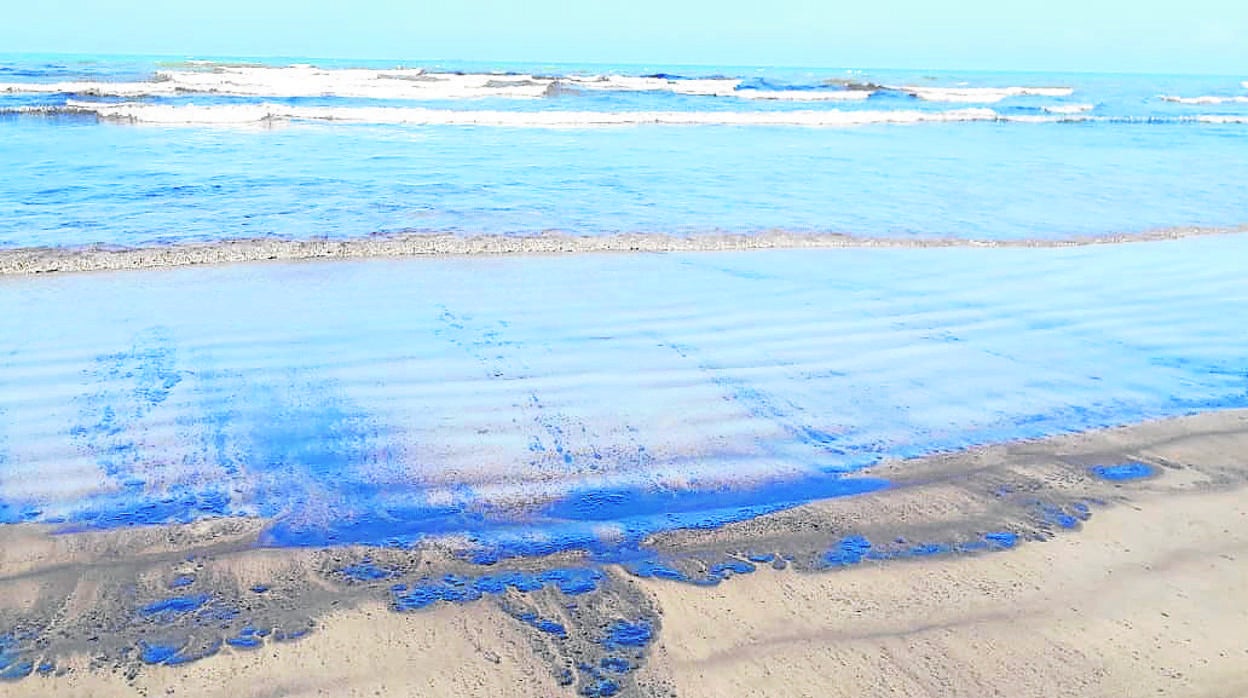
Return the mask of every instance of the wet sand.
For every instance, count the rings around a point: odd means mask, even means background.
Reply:
[[[664,612],[664,637],[647,670],[670,678],[680,696],[767,695],[812,696],[906,695],[1105,696],[1147,695],[1248,696],[1248,509],[1245,491],[1144,495],[1124,506],[1095,514],[1082,532],[995,555],[864,566],[840,573],[805,575],[767,570],[726,583],[712,591],[646,581]]]
[[[334,574],[357,550],[257,550],[252,543],[258,525],[246,520],[50,536],[46,527],[0,527],[0,614],[10,627],[43,627],[32,656],[55,657],[55,670],[0,684],[0,695],[446,695],[571,695],[611,683],[624,695],[1244,695],[1248,688],[1248,412],[1241,409],[883,464],[863,474],[892,481],[887,490],[812,504],[709,531],[666,532],[649,543],[691,579],[726,559],[740,562],[713,587],[642,576],[609,564],[595,590],[570,595],[549,587],[525,593],[513,589],[464,604],[440,603],[398,614],[384,600],[393,579],[359,582]],[[142,623],[125,616],[124,596],[193,563],[195,573],[226,597],[263,579],[273,587],[243,606],[249,621],[278,628],[310,627],[311,633],[274,633],[253,649],[226,648],[179,667],[144,664],[129,646]],[[463,562],[441,550],[373,551],[371,559],[413,566],[427,575],[470,572]],[[645,618],[647,633],[612,645],[602,635],[612,621]],[[556,619],[567,632],[555,637],[524,618]],[[868,554],[846,554],[853,536],[872,541]],[[1015,535],[1008,545],[982,546],[984,535]],[[193,636],[229,632],[200,623],[186,630]],[[578,665],[608,668],[565,673]]]
[[[926,237],[865,237],[833,232],[766,231],[752,235],[712,233],[682,236],[659,233],[635,233],[583,236],[555,232],[539,235],[466,235],[410,233],[380,234],[357,238],[300,240],[273,238],[227,240],[211,243],[190,243],[136,247],[104,246],[0,249],[0,275],[61,273],[177,267],[249,262],[425,256],[537,255],[621,252],[692,252],[770,249],[998,247],[1003,248],[1044,248],[1159,241],[1248,232],[1248,224],[1229,227],[1180,227],[1092,236],[1016,239],[981,239]]]

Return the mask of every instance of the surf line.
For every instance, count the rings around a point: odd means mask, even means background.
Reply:
[[[1138,232],[1056,238],[990,239],[944,237],[878,237],[826,232],[795,232],[775,230],[749,234],[714,233],[679,235],[660,233],[631,233],[596,235],[576,235],[559,232],[521,235],[398,232],[346,238],[236,238],[207,243],[179,243],[128,247],[103,244],[75,247],[38,247],[0,248],[0,275],[20,275],[149,269],[256,262],[403,257],[498,256],[628,253],[702,252],[780,249],[888,248],[897,249],[952,248],[1055,248],[1152,242],[1197,237],[1248,233],[1248,223],[1229,227],[1188,226],[1155,229]]]

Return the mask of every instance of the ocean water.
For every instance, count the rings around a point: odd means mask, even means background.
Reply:
[[[433,536],[457,536],[482,560],[575,548],[603,554],[660,530],[718,525],[825,497],[854,495],[889,485],[856,473],[881,460],[1248,404],[1248,285],[1242,279],[1248,236],[1234,234],[1161,242],[1040,249],[933,248],[340,261],[0,279],[0,523],[42,522],[73,530],[247,515],[265,520],[264,545],[409,545]],[[398,65],[288,59],[257,62],[11,55],[0,63],[0,255],[29,247],[144,246],[250,238],[352,238],[396,232],[534,234],[842,232],[867,237],[1045,241],[1173,228],[1248,224],[1248,87],[1241,76],[1136,76],[634,66]]]
[[[900,486],[871,469],[881,461],[1248,405],[1248,232],[1122,242],[1138,231],[1244,227],[1248,218],[1248,87],[1244,76],[1122,76],[665,66],[399,65],[299,59],[213,62],[116,57],[0,56],[0,261],[28,259],[33,248],[148,247],[245,239],[365,238],[399,232],[527,236],[555,230],[574,235],[832,232],[890,240],[880,247],[612,254],[482,255],[232,264],[107,273],[0,274],[0,528],[35,523],[57,534],[166,525],[235,518],[259,522],[258,546],[333,550],[318,581],[383,597],[398,612],[551,588],[588,608],[615,564],[631,574],[709,586],[762,565],[800,564],[782,549],[667,556],[647,542],[658,532],[715,528],[821,499],[858,496]],[[138,576],[102,577],[100,605],[76,618],[14,611],[0,618],[0,681],[53,672],[92,635],[145,664],[184,665],[228,647],[241,651],[305,636],[313,626],[269,611],[292,605],[280,577],[230,589],[183,550]],[[583,634],[594,648],[558,678],[596,696],[620,692],[661,630],[658,615],[612,604],[610,621],[579,628],[574,618],[503,604],[516,621],[558,643]],[[830,530],[803,569],[1011,549],[1037,534],[994,520],[952,538],[888,539],[868,530]],[[1076,529],[1090,504],[1036,499],[1027,512],[1042,527]],[[1082,474],[1128,488],[1164,474],[1148,463],[1093,463]],[[429,543],[459,554],[455,575],[395,563],[410,556],[390,549]]]
[[[402,231],[522,235],[558,230],[576,234],[821,231],[873,236],[1046,239],[1184,226],[1233,226],[1248,219],[1248,95],[1243,76],[1164,76],[1021,73],[974,73],[733,67],[371,63],[298,59],[214,62],[104,57],[0,55],[0,247],[139,245],[260,237],[354,237]]]
[[[784,250],[728,253],[364,260],[0,279],[0,518],[58,524],[67,530],[239,516],[261,517],[264,545],[412,544],[431,536],[458,536],[479,560],[576,548],[602,554],[659,530],[717,525],[815,499],[871,491],[888,483],[852,474],[881,460],[1229,407],[1248,407],[1248,335],[1234,319],[1248,315],[1248,286],[1242,279],[1248,236],[1228,235],[1163,242],[1047,249]]]

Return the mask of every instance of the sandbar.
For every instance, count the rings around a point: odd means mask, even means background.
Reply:
[[[959,237],[889,236],[865,236],[834,232],[806,232],[775,230],[746,234],[709,232],[691,235],[659,233],[620,233],[596,235],[571,235],[556,230],[536,235],[459,234],[412,232],[381,233],[359,237],[294,239],[282,238],[245,238],[139,246],[95,245],[80,247],[0,247],[0,275],[14,275],[126,270],[256,262],[393,257],[508,255],[548,255],[606,253],[704,252],[771,249],[885,248],[1045,248],[1149,242],[1248,232],[1248,224],[1223,227],[1188,226],[1099,235],[1010,239],[979,239]]]

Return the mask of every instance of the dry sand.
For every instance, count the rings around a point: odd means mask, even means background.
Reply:
[[[966,247],[1041,248],[1143,242],[1248,232],[1248,224],[1229,227],[1175,227],[1131,233],[1047,239],[1043,238],[1003,240],[912,237],[867,237],[828,232],[807,233],[771,230],[755,234],[710,233],[684,236],[655,233],[633,233],[581,236],[553,232],[537,235],[471,235],[407,233],[382,234],[342,239],[233,239],[216,242],[128,247],[98,245],[76,248],[0,248],[0,275],[60,273],[173,267],[248,262],[380,257],[490,255],[575,254],[614,252],[687,252],[768,249],[845,248],[931,248]]]
[[[1248,411],[1231,411],[881,465],[870,474],[893,479],[895,487],[869,495],[825,501],[713,531],[669,534],[654,540],[655,547],[695,568],[721,556],[776,549],[793,561],[783,571],[765,567],[709,587],[634,577],[612,568],[602,590],[576,599],[582,609],[570,612],[563,596],[546,590],[402,614],[389,611],[366,586],[344,586],[321,574],[325,553],[248,549],[248,526],[236,523],[218,536],[209,524],[189,533],[48,536],[27,527],[6,531],[0,573],[4,612],[22,614],[45,604],[47,587],[66,579],[75,590],[56,610],[59,629],[82,632],[71,617],[100,607],[82,599],[87,580],[109,581],[108,568],[140,579],[153,566],[193,548],[244,583],[285,570],[304,580],[283,597],[288,607],[314,617],[315,631],[297,642],[269,642],[255,651],[227,650],[180,667],[146,666],[83,649],[58,659],[59,673],[0,684],[0,695],[518,695],[573,695],[578,687],[557,685],[557,670],[587,653],[591,644],[554,645],[504,611],[509,603],[528,604],[567,623],[573,641],[624,609],[655,614],[658,638],[635,656],[642,666],[621,683],[625,695],[730,696],[996,695],[1019,696],[1248,696]],[[1013,549],[864,562],[835,570],[815,571],[810,553],[856,532],[875,540],[956,541],[1005,528],[1026,540]],[[1145,462],[1158,470],[1151,478],[1117,483],[1094,478],[1088,465]],[[1090,516],[1068,531],[1036,512],[1030,501],[1077,513],[1090,502]],[[449,564],[425,552],[424,565]]]

